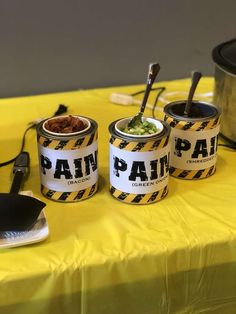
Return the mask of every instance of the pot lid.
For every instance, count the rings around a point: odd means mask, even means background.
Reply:
[[[236,75],[236,38],[221,44],[215,47],[212,52],[212,57],[215,63],[221,67],[228,72],[233,74]]]

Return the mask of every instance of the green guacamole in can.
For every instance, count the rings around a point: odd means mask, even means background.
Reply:
[[[149,121],[145,121],[140,123],[139,123],[133,127],[130,127],[126,126],[125,128],[121,128],[120,131],[121,131],[128,134],[137,135],[148,135],[156,133],[158,130],[154,123],[148,122]]]

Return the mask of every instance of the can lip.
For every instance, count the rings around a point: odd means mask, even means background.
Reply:
[[[218,45],[213,49],[212,54],[212,58],[216,65],[224,71],[231,75],[235,76],[236,74],[236,61],[235,57],[236,45],[236,38],[234,38],[230,40],[222,43]]]
[[[127,133],[120,130],[120,128],[126,127],[128,123],[132,118],[133,117],[128,117],[119,120],[116,122],[114,127],[116,132],[121,135],[132,138],[141,138],[139,139],[146,138],[150,138],[162,133],[163,129],[163,124],[158,120],[153,118],[147,117],[142,117],[142,121],[147,121],[152,123],[156,126],[158,131],[149,135],[145,134],[146,135],[139,135]]]
[[[81,116],[75,115],[61,115],[63,116],[58,116],[50,118],[47,119],[43,121],[42,127],[43,131],[54,136],[60,136],[65,137],[79,135],[84,133],[89,130],[91,126],[91,122],[86,118]],[[79,119],[83,121],[83,122],[86,126],[83,130],[75,132],[67,133],[61,133],[53,132],[49,130],[45,127],[45,124],[49,121],[57,119],[61,119],[71,116]]]
[[[186,117],[183,115],[176,113],[176,108],[180,109],[180,107],[183,107],[182,110],[183,113],[185,105],[186,104],[186,100],[178,100],[180,101],[175,101],[167,104],[164,108],[164,112],[165,114],[174,118],[177,120],[184,121],[205,121],[213,118],[217,118],[221,114],[221,110],[217,107],[210,103],[202,101],[193,100],[192,103],[196,105],[200,108],[201,107],[205,109],[206,115],[207,116],[201,117]],[[173,107],[176,107],[174,112]]]

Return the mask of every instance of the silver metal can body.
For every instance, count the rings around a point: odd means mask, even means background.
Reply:
[[[61,135],[50,134],[43,126],[49,119],[40,122],[37,128],[37,135],[39,162],[39,166],[41,185],[41,191],[44,196],[52,200],[64,202],[72,202],[84,200],[94,195],[98,187],[97,146],[98,148],[97,141],[98,135],[97,128],[97,124],[94,120],[84,117],[75,116],[89,121],[89,127],[86,131],[79,134]]]
[[[147,138],[143,137],[132,137],[127,134],[121,134],[116,130],[115,125],[121,120],[118,120],[110,124],[109,128],[110,136],[110,192],[116,199],[129,204],[148,204],[159,201],[167,195],[168,191],[169,167],[169,161],[170,147],[169,143],[170,131],[170,127],[163,121],[152,119],[160,122],[163,128],[161,133],[155,136]]]
[[[225,138],[231,142],[236,145],[236,75],[232,75],[216,65],[215,70],[215,82],[213,102],[222,110],[222,114],[221,133]]]
[[[215,172],[217,157],[217,148],[218,136],[220,128],[220,110],[216,107],[208,103],[204,102],[193,101],[191,106],[195,108],[195,117],[185,117],[183,113],[187,101],[178,101],[170,103],[164,107],[165,118],[164,119],[171,127],[171,146],[170,169],[170,174],[173,176],[178,178],[192,180],[205,178],[210,176]]]

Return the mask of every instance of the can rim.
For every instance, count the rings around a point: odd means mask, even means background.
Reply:
[[[130,137],[129,134],[124,133],[125,135],[117,133],[117,132],[115,129],[115,124],[121,119],[117,119],[119,120],[116,120],[111,123],[110,124],[108,128],[109,130],[110,135],[115,137],[121,140],[131,142],[137,142],[144,143],[148,141],[155,141],[165,136],[167,136],[170,134],[171,130],[171,128],[168,123],[164,121],[159,119],[154,119],[160,121],[163,126],[163,128],[162,132],[159,133],[152,137],[148,137],[148,138],[143,136],[138,138],[139,137]]]
[[[163,127],[162,123],[158,120],[150,117],[142,117],[142,121],[147,121],[153,123],[157,128],[157,132],[151,134],[139,135],[127,133],[120,130],[121,127],[123,127],[128,124],[128,123],[132,118],[133,117],[129,117],[127,118],[123,118],[117,121],[116,122],[114,126],[115,129],[118,134],[120,134],[124,136],[128,136],[131,138],[141,138],[139,139],[146,138],[150,138],[155,136],[159,134],[163,131]]]
[[[58,116],[50,118],[47,119],[43,121],[42,126],[43,131],[54,136],[58,136],[65,137],[73,136],[82,134],[89,130],[91,126],[91,122],[86,118],[82,116],[76,115],[61,115],[63,116]],[[67,133],[61,133],[53,132],[49,130],[45,127],[45,124],[49,121],[57,119],[61,119],[71,116],[81,120],[86,124],[86,128],[80,131]]]
[[[234,38],[230,40],[222,43],[216,46],[212,51],[212,58],[216,65],[220,68],[225,72],[234,76],[236,75],[236,65],[235,60],[230,59],[225,53],[225,49],[233,49],[233,52],[232,50],[231,54],[236,51],[235,50],[236,38]]]
[[[187,117],[179,115],[174,113],[171,109],[174,105],[182,104],[186,104],[186,100],[178,100],[180,101],[176,101],[168,103],[164,108],[164,112],[165,114],[174,118],[177,120],[182,121],[195,121],[193,122],[200,121],[206,121],[213,118],[218,118],[216,117],[220,116],[221,112],[220,108],[219,108],[212,104],[204,101],[193,100],[192,103],[195,104],[200,104],[208,106],[214,111],[213,113],[205,117],[196,117],[198,118],[191,117]]]

